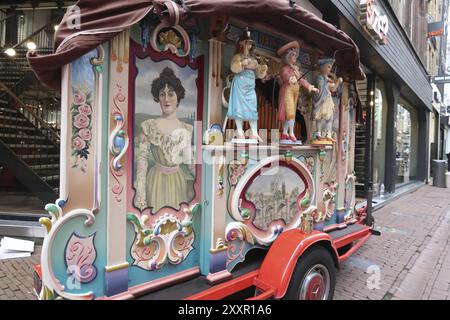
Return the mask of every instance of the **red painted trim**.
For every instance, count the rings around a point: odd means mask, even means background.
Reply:
[[[261,279],[255,278],[254,281],[254,285],[259,289],[262,291],[267,291],[273,289],[273,288],[268,285],[260,280]]]
[[[269,298],[274,296],[276,291],[275,289],[270,289],[257,296],[248,299],[246,299],[251,301],[256,300],[267,300]]]
[[[257,270],[237,278],[218,285],[199,293],[186,298],[185,300],[219,300],[231,295],[232,294],[238,292],[247,288],[253,285],[255,279],[258,275],[259,271]]]
[[[172,61],[176,64],[181,68],[185,68],[187,66],[194,70],[199,69],[201,64],[199,59],[203,59],[203,55],[197,58],[191,60],[190,56],[180,57],[174,54],[168,50],[159,52],[155,51],[149,44],[145,50],[142,45],[131,39],[130,40],[130,48],[132,52],[132,55],[142,59],[149,57],[155,62],[158,62],[166,60]],[[136,61],[134,59],[133,63]]]
[[[345,236],[337,239],[333,241],[333,245],[338,249],[364,237],[368,234],[370,235],[370,227],[367,227],[357,232],[352,233]]]
[[[342,256],[339,257],[339,263],[343,263],[345,261],[354,253],[370,238],[371,234],[369,233],[361,239],[346,253]]]
[[[39,264],[35,264],[34,267],[34,269],[40,279],[42,280],[42,274],[41,265]]]
[[[265,258],[262,265],[257,279],[271,288],[277,288],[273,298],[280,299],[285,295],[295,267],[300,256],[309,248],[320,241],[327,241],[334,249],[336,257],[338,254],[336,250],[332,245],[332,239],[328,234],[316,231],[311,234],[306,234],[298,229],[294,229],[281,234],[273,244]]]
[[[339,225],[337,224],[331,224],[333,225],[329,225],[325,227],[324,226],[323,232],[328,233],[338,229]]]

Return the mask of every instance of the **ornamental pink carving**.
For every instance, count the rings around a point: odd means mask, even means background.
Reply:
[[[81,114],[88,116],[92,114],[92,109],[89,105],[85,104],[81,106],[78,109],[78,110],[80,113]]]
[[[88,127],[90,123],[89,118],[89,117],[83,114],[79,114],[74,117],[74,126],[79,129],[83,129]]]
[[[73,148],[80,151],[84,149],[86,146],[86,142],[82,139],[80,137],[76,137],[73,141]]]
[[[88,283],[94,280],[97,274],[97,270],[94,264],[96,257],[96,250],[94,244],[95,232],[93,235],[86,237],[81,237],[74,233],[73,233],[67,244],[65,251],[65,260],[67,268],[67,273],[71,274],[74,278],[81,283]]]
[[[80,91],[74,94],[74,104],[78,106],[80,105],[84,105],[86,101],[86,95],[82,92]]]
[[[73,100],[71,108],[72,124],[72,157],[73,161],[72,168],[80,168],[83,173],[86,172],[87,162],[90,152],[92,136],[92,123],[93,119],[92,100],[92,93],[87,91],[87,93],[80,89],[73,88]]]
[[[86,128],[79,130],[79,137],[83,140],[88,141],[92,139],[92,134],[90,130]]]

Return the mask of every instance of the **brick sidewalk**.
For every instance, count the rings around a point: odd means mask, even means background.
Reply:
[[[383,233],[380,237],[373,237],[348,260],[337,273],[335,299],[340,300],[418,299],[450,299],[450,229],[450,191],[446,189],[441,189],[425,186],[417,191],[400,198],[382,209],[374,213],[377,228]],[[36,252],[29,258],[9,260],[0,260],[0,300],[20,299],[24,300],[37,299],[32,292],[33,280],[33,264],[39,263],[40,247],[36,247]],[[376,286],[376,274],[367,272],[369,268],[380,269],[380,281],[378,289],[369,289],[367,284]]]
[[[450,190],[426,186],[413,193],[404,196],[385,207],[374,213],[377,228],[383,233],[380,237],[371,237],[363,247],[343,265],[337,276],[335,299],[342,300],[412,299],[417,300],[437,299],[441,300],[450,299],[450,295],[448,291],[450,284]],[[379,267],[380,277],[379,288],[370,290],[377,283],[375,269]]]
[[[5,260],[0,260],[0,300],[36,300],[37,298],[33,292],[33,271],[34,273],[33,265],[40,262],[40,258],[41,246],[35,246],[35,251],[31,257]]]

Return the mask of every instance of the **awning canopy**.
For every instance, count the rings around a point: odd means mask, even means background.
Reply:
[[[168,0],[79,0],[74,8],[79,8],[79,12],[72,10],[65,14],[55,35],[55,53],[45,56],[29,54],[28,59],[30,64],[40,81],[55,90],[60,90],[61,82],[61,67],[82,56],[142,19],[151,11],[161,14],[164,18],[173,23],[188,16],[195,17],[209,17],[219,15],[241,17],[251,22],[262,22],[267,23],[289,34],[294,35],[315,46],[329,56],[335,56],[339,74],[355,79],[364,79],[365,75],[360,68],[360,59],[359,50],[350,37],[342,31],[289,0],[179,0],[175,2]]]

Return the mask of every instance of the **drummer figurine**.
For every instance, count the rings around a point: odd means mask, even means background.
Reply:
[[[333,101],[332,92],[335,92],[343,82],[343,78],[338,78],[335,80],[330,79],[332,68],[335,60],[330,58],[325,59],[318,60],[319,71],[320,73],[316,79],[316,85],[321,92],[315,94],[313,98],[313,109],[312,120],[316,122],[316,131],[313,138],[312,144],[321,146],[332,145],[336,142],[333,134],[332,127],[334,118],[335,106],[335,102]]]
[[[280,48],[277,52],[278,56],[281,57],[283,64],[284,64],[279,73],[279,78],[281,83],[280,87],[279,104],[279,120],[283,122],[283,131],[280,140],[280,144],[295,145],[300,145],[303,143],[294,135],[294,130],[297,107],[300,93],[300,86],[304,87],[309,93],[313,92],[318,94],[319,90],[309,83],[303,76],[299,68],[296,64],[299,54],[300,45],[297,41],[293,41]]]

